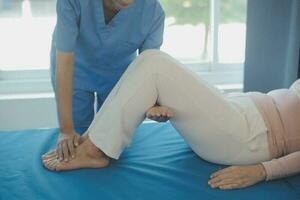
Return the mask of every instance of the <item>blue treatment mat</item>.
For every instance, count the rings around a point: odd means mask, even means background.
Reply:
[[[204,161],[194,154],[177,132],[169,123],[160,124],[156,123],[141,124],[138,129],[131,146],[122,154],[120,160],[112,162],[109,168],[101,169],[87,169],[64,172],[50,172],[43,167],[40,159],[41,155],[54,147],[56,142],[58,129],[29,130],[10,132],[0,132],[1,137],[0,144],[0,200],[48,200],[70,199],[75,200],[79,199],[128,200],[135,199],[140,200],[167,199],[174,200],[178,199],[187,200],[211,199],[250,200],[260,200],[264,199],[281,200],[285,199],[292,200],[300,200],[300,175],[280,180],[260,183],[251,187],[237,190],[225,191],[210,188],[207,183],[210,174],[224,166],[217,165]]]

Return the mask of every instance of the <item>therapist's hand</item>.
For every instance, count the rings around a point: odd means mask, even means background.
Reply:
[[[266,179],[266,172],[262,164],[256,164],[258,165],[240,166],[232,166],[218,171],[212,174],[210,177],[211,178],[208,183],[212,188],[217,188],[226,190],[230,189],[234,189],[247,187],[255,184]]]
[[[71,158],[75,158],[75,148],[79,145],[80,139],[80,135],[75,132],[76,131],[72,131],[67,133],[60,132],[59,137],[57,143],[57,147],[56,152],[59,160],[62,161],[68,162]]]
[[[170,118],[174,116],[174,115],[171,109],[167,107],[163,106],[152,106],[146,113],[146,117],[152,120],[159,122],[165,122],[169,120]]]

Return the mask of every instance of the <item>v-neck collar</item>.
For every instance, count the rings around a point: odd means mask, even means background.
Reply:
[[[105,21],[104,5],[102,4],[104,4],[103,0],[97,2],[100,2],[100,5],[98,5],[100,9],[100,12],[96,13],[98,14],[98,19],[100,19],[100,27],[103,28],[107,28],[105,29],[112,27],[110,26],[114,26],[119,23],[120,23],[120,19],[124,18],[125,16],[128,12],[124,9],[119,10],[113,17],[107,25],[105,22]]]

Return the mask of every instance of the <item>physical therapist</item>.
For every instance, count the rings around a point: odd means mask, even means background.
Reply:
[[[53,87],[55,91],[60,129],[60,133],[56,150],[61,161],[67,161],[75,157],[75,147],[79,145],[80,139],[79,130],[83,133],[93,120],[95,112],[94,106],[95,104],[98,111],[103,102],[128,66],[137,57],[137,51],[140,53],[147,49],[159,49],[162,44],[163,39],[164,23],[165,14],[161,6],[157,0],[57,0],[57,23],[53,35],[51,53],[51,75]]]

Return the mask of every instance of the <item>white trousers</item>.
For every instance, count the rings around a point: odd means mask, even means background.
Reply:
[[[100,110],[96,115],[92,123],[87,131],[92,142],[108,156],[117,160],[124,149],[130,144],[136,128],[145,118],[146,111],[156,103],[168,107],[174,112],[174,116],[170,121],[174,127],[182,136],[196,154],[208,161],[220,164],[226,164],[230,165],[235,164],[252,164],[264,161],[270,159],[267,140],[267,130],[262,118],[254,104],[247,96],[242,93],[237,95],[226,95],[214,87],[208,84],[190,71],[186,69],[183,65],[168,55],[158,50],[147,50],[137,57],[137,58],[128,68],[111,92]]]

